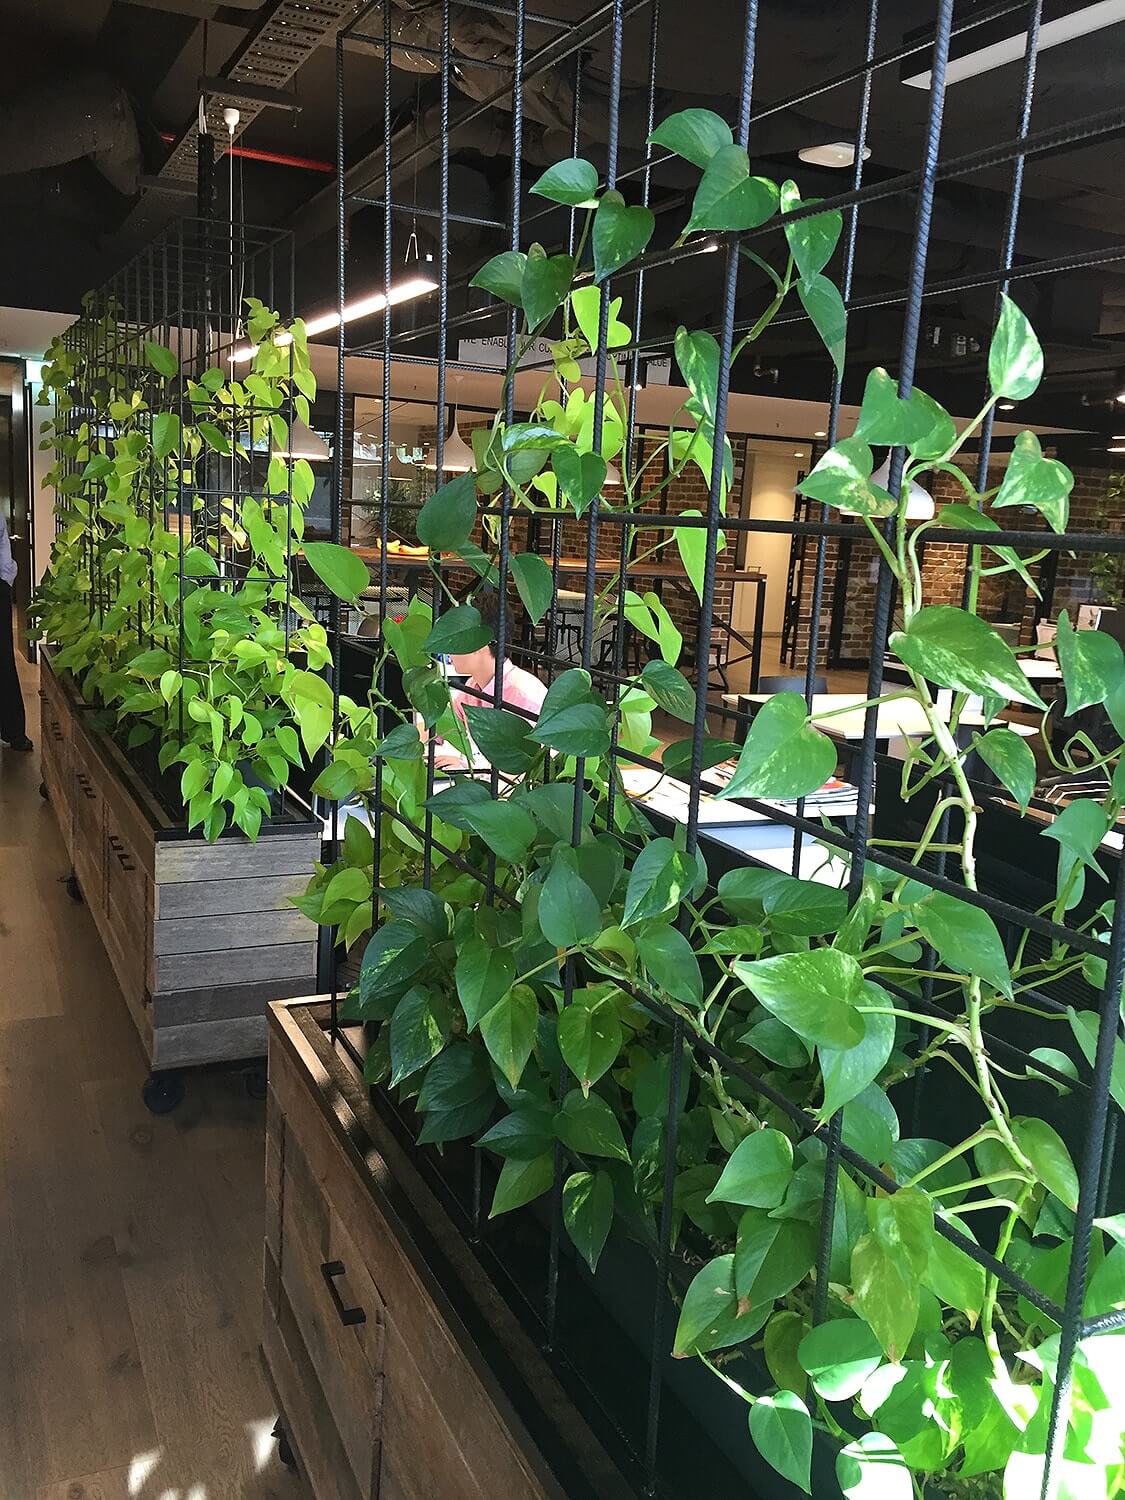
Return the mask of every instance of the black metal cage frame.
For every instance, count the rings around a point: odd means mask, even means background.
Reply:
[[[1109,138],[1125,129],[1125,95],[1114,109],[1040,130],[1031,128],[1042,0],[1008,0],[955,17],[953,0],[934,0],[934,28],[927,37],[879,51],[879,0],[869,0],[854,59],[790,97],[755,107],[759,0],[731,5],[731,41],[736,31],[743,56],[735,141],[752,147],[755,123],[831,90],[859,86],[854,169],[846,191],[774,218],[757,230],[719,236],[721,255],[697,263],[699,243],[648,252],[613,278],[613,292],[631,294],[635,340],[618,354],[627,361],[627,445],[634,439],[641,357],[670,347],[670,334],[641,337],[646,273],[656,266],[693,263],[689,274],[715,278],[721,312],[712,329],[720,344],[716,452],[727,430],[730,354],[742,326],[736,315],[741,244],[779,233],[785,224],[834,207],[844,212],[841,290],[848,310],[879,305],[903,309],[898,395],[912,392],[924,300],[944,292],[983,285],[1001,295],[1017,278],[1053,276],[1125,257],[1125,245],[1038,261],[1016,260],[1024,166],[1030,160]],[[433,59],[440,90],[440,130],[393,155],[392,67],[384,67],[382,172],[349,172],[345,152],[346,63],[349,47],[366,46],[388,59],[397,46],[391,0],[370,0],[337,39],[338,435],[335,454],[338,497],[343,470],[345,358],[365,354],[382,360],[383,454],[388,455],[392,371],[424,338],[436,341],[437,406],[446,406],[449,334],[467,327],[506,327],[510,366],[516,351],[516,314],[494,303],[450,316],[450,225],[464,220],[451,201],[450,152],[458,130],[496,103],[511,111],[512,187],[508,221],[491,225],[513,250],[539,220],[566,210],[529,208],[520,167],[524,86],[547,69],[573,68],[575,154],[580,154],[580,108],[585,54],[595,40],[607,41],[610,66],[608,138],[599,158],[607,188],[633,178],[637,201],[648,204],[655,150],[648,147],[643,165],[627,173],[618,168],[624,29],[632,22],[648,50],[648,126],[654,122],[661,13],[674,0],[599,0],[577,24],[540,15],[520,0],[461,0],[464,5],[511,22],[511,80],[490,97],[454,114],[450,71],[472,61],[453,54],[449,0],[443,0],[441,45]],[[1075,1348],[1087,1335],[1125,1327],[1125,1312],[1083,1316],[1093,1225],[1108,1192],[1115,1133],[1110,1079],[1125,969],[1125,859],[1118,866],[1115,914],[1108,946],[1011,901],[969,891],[946,875],[942,855],[920,867],[880,849],[878,863],[987,911],[1003,926],[1107,959],[1092,1080],[1075,1094],[1084,1110],[1079,1197],[1066,1295],[1060,1305],[981,1247],[939,1223],[940,1232],[1060,1325],[1061,1343],[1041,1500],[1055,1494]],[[636,992],[636,999],[672,1030],[661,1242],[656,1246],[651,1368],[643,1448],[636,1456],[645,1494],[661,1493],[661,1400],[669,1340],[660,1288],[668,1283],[680,1060],[685,1043],[784,1111],[803,1133],[819,1132],[828,1146],[814,1318],[824,1316],[839,1161],[846,1162],[877,1188],[892,1194],[898,1184],[842,1142],[839,1114],[826,1130],[751,1069],[692,1033],[652,995]],[[720,516],[720,465],[716,465],[705,516],[644,515],[643,528],[700,527],[706,534],[706,563],[695,666],[696,696],[686,848],[697,848],[707,713],[708,648],[714,611],[718,531],[806,537],[805,562],[814,579],[805,689],[810,702],[817,668],[828,539],[857,534],[825,506],[809,504],[808,519],[763,521]],[[946,71],[954,38],[1007,15],[1021,17],[1026,43],[1011,136],[956,157],[941,157]],[[1004,229],[993,271],[939,281],[926,279],[936,185],[1000,167],[1010,173]],[[926,58],[932,74],[922,153],[916,169],[876,182],[863,181],[873,77],[912,58]],[[389,300],[380,338],[349,346],[345,329],[347,216],[361,205],[384,209],[384,292]],[[392,209],[437,218],[437,318],[399,329],[389,298],[394,265]],[[913,238],[901,289],[869,298],[853,296],[856,246],[865,205],[891,198],[913,202]],[[496,706],[501,706],[504,658],[531,660],[548,675],[574,663],[556,656],[554,620],[548,618],[546,651],[532,654],[515,640],[507,602],[510,527],[521,522],[506,490],[482,511],[499,524]],[[610,699],[623,679],[621,628],[610,663],[591,661],[597,546],[600,528],[611,527],[624,564],[634,516],[603,512],[595,500],[584,518],[587,546],[582,664]],[[827,830],[800,805],[790,814],[746,798],[747,805],[794,829],[794,868],[803,836],[809,833],[849,857],[849,898],[857,899],[870,858],[868,821],[861,813],[850,836]],[[1028,527],[1006,530],[1004,541],[1018,551],[1125,552],[1125,536],[1078,531],[1054,534]],[[866,698],[879,698],[892,616],[893,576],[880,559]],[[423,150],[436,152],[439,168],[437,203],[403,205],[394,198],[394,175]],[[872,804],[879,765],[876,710],[869,707],[852,768],[860,810]],[[538,1311],[544,1345],[551,1349],[558,1311],[561,1196],[557,1186],[552,1211],[546,1302]],[[595,431],[600,433],[606,386],[607,287],[601,299],[602,350],[597,357]],[[827,444],[838,436],[843,376],[835,372],[828,386]],[[981,430],[977,461],[983,489],[993,442],[991,415]],[[946,527],[933,530],[932,540],[972,544],[980,533]],[[333,991],[333,1037],[361,1063],[338,1012]],[[480,1220],[479,1191],[470,1232],[486,1254],[489,1229]],[[892,453],[889,489],[900,491],[906,453]],[[388,575],[385,520],[377,585],[385,601]],[[414,827],[428,854],[435,848],[431,816]],[[556,522],[549,546],[557,585],[560,536]],[[491,902],[509,900],[482,869]],[[655,766],[613,744],[612,756]],[[918,1004],[942,1015],[931,989]],[[574,212],[561,249],[575,247]],[[576,778],[575,836],[579,829],[580,762]],[[434,762],[430,755],[426,791],[434,792]],[[441,590],[434,587],[433,614],[441,611]],[[1046,1011],[1059,1002],[1037,995]],[[332,536],[341,534],[338,504]]]

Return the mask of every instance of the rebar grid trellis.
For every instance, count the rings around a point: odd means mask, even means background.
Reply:
[[[315,391],[299,322],[294,322],[294,247],[289,232],[243,223],[232,185],[230,220],[180,219],[84,301],[84,314],[61,339],[51,378],[60,410],[54,425],[57,453],[56,553],[41,610],[61,649],[59,662],[81,674],[95,701],[115,710],[141,771],[178,824],[182,809],[168,774],[179,769],[185,820],[215,838],[225,825],[224,796],[237,825],[254,837],[262,823],[291,824],[297,804],[287,804],[288,765],[302,766],[295,726],[282,728],[285,669],[253,675],[268,662],[291,664],[291,648],[311,660],[327,639],[301,599],[296,572],[303,511],[315,483],[297,424]],[[212,752],[192,749],[201,723],[209,730]],[[78,539],[82,576],[75,576],[68,546]],[[189,775],[185,755],[199,760]]]
[[[742,250],[801,221],[837,209],[845,214],[840,292],[846,309],[901,305],[904,310],[896,394],[908,399],[913,389],[924,298],[970,287],[994,287],[997,301],[1015,278],[1056,275],[1125,257],[1125,246],[1031,262],[1015,260],[1024,166],[1028,160],[1113,136],[1125,125],[1125,105],[1044,129],[1032,130],[1041,0],[997,4],[963,18],[948,0],[935,0],[932,35],[880,52],[881,8],[869,0],[855,61],[783,100],[755,109],[759,6],[746,0],[731,22],[743,55],[734,143],[752,148],[754,122],[832,90],[860,85],[850,190],[784,210],[759,227],[643,252],[600,285],[593,393],[593,446],[598,451],[606,415],[610,303],[624,288],[632,292],[633,335],[613,353],[627,364],[624,463],[634,464],[642,356],[671,347],[670,333],[642,336],[646,274],[674,264],[701,276],[716,265],[720,317],[709,329],[719,346],[713,446],[721,454],[726,433],[731,355],[736,339],[751,326],[736,313]],[[373,0],[337,40],[339,296],[337,481],[340,477],[346,356],[368,354],[382,359],[383,491],[387,488],[393,370],[424,339],[437,344],[437,467],[442,468],[449,334],[495,327],[506,333],[509,371],[516,367],[517,315],[494,302],[450,315],[450,292],[460,291],[477,266],[459,267],[456,287],[450,280],[450,225],[469,223],[502,231],[515,252],[532,223],[545,222],[560,249],[575,252],[576,208],[528,208],[521,150],[524,88],[543,72],[573,65],[573,155],[594,154],[580,132],[589,48],[603,42],[608,53],[608,134],[597,145],[601,192],[629,181],[640,187],[633,201],[649,205],[652,169],[664,158],[650,145],[637,169],[618,171],[622,62],[628,23],[647,48],[647,138],[655,118],[661,13],[673,0],[606,0],[566,27],[523,6],[464,2],[510,22],[509,83],[454,117],[451,107],[451,4],[443,2],[440,46],[432,49],[441,87],[440,130],[393,158],[392,66],[384,70],[384,146],[379,183],[348,178],[345,151],[345,42],[362,43],[391,59],[397,46],[391,0]],[[879,773],[896,773],[900,763],[878,752],[878,710],[894,600],[894,577],[880,555],[864,731],[850,764],[859,809],[851,835],[808,817],[803,798],[792,811],[747,794],[741,804],[793,829],[793,873],[808,835],[847,856],[849,905],[856,907],[873,864],[986,913],[1011,934],[1027,933],[1105,961],[1091,1082],[1076,1089],[1085,1111],[1072,1255],[1061,1298],[1050,1294],[939,1217],[937,1232],[1060,1327],[1060,1339],[1040,1491],[1044,1500],[1057,1493],[1075,1353],[1081,1339],[1125,1325],[1125,1312],[1083,1315],[1095,1216],[1104,1212],[1112,1167],[1111,1080],[1125,958],[1125,877],[1119,873],[1108,942],[991,892],[970,889],[947,873],[944,849],[920,863],[881,847],[873,856],[866,810],[878,797]],[[704,515],[632,514],[611,509],[596,494],[582,516],[586,561],[581,666],[613,706],[630,679],[624,670],[625,581],[636,531],[704,532],[704,562],[695,654],[696,703],[687,763],[686,854],[700,846],[700,798],[707,788],[708,672],[720,533],[782,534],[815,542],[805,697],[811,709],[829,543],[857,533],[823,502],[804,522],[725,517],[722,463],[714,462]],[[892,1196],[902,1185],[842,1140],[840,1110],[824,1125],[759,1073],[685,1025],[682,1015],[639,986],[629,990],[637,1004],[667,1027],[670,1036],[659,1230],[651,1249],[656,1273],[646,1411],[635,1453],[646,1494],[663,1492],[660,1438],[669,1339],[662,1290],[671,1272],[679,1099],[685,1048],[770,1103],[807,1136],[827,1145],[812,1321],[826,1317],[839,1162],[846,1162],[877,1190]],[[1012,136],[957,157],[940,158],[946,70],[953,38],[1002,17],[1021,17],[1026,41]],[[1006,216],[993,272],[926,280],[935,192],[940,183],[998,167],[1011,169]],[[388,302],[394,271],[395,176],[418,154],[438,146],[439,202],[405,208],[439,219],[437,320],[399,329]],[[535,719],[503,698],[506,659],[536,666],[550,682],[572,662],[559,658],[557,602],[563,532],[556,516],[528,517],[528,544],[550,561],[552,593],[541,650],[515,641],[509,603],[510,541],[521,518],[508,483],[477,512],[495,530],[498,615],[493,707]],[[872,108],[872,83],[882,71],[925,54],[932,69],[921,159],[917,169],[865,185],[863,164]],[[512,204],[506,225],[458,213],[450,200],[449,164],[458,129],[496,106],[512,112]],[[384,289],[388,304],[380,339],[348,347],[343,316],[347,298],[345,232],[350,206],[384,208]],[[901,290],[860,297],[852,294],[863,207],[887,199],[914,201],[913,234]],[[484,868],[471,864],[435,834],[435,755],[432,737],[426,757],[426,804],[420,820],[383,801],[383,762],[375,766],[374,886],[380,886],[380,819],[403,828],[422,842],[424,886],[430,884],[435,853],[482,883],[485,902],[501,910],[518,904],[497,881],[495,856]],[[555,1344],[563,1237],[562,1142],[555,1141],[546,1295],[537,1312],[546,1346]],[[1004,546],[1035,553],[1124,551],[1121,536],[1015,526],[1004,529]],[[594,661],[599,536],[609,533],[621,576],[609,659]],[[940,1022],[951,1006],[929,976],[919,993],[884,982],[890,992]],[[844,376],[838,364],[828,385],[827,447],[838,438]],[[487,1253],[488,1232],[481,1211],[481,1153],[476,1152],[470,1230]],[[945,523],[929,531],[931,540],[979,547],[978,528]],[[577,847],[583,828],[583,755],[576,756],[571,841]],[[618,743],[615,726],[609,759],[660,771],[660,762]],[[891,446],[889,492],[899,496],[907,455],[902,444]],[[332,1034],[360,1067],[364,1061],[343,1027],[334,990]],[[983,489],[993,440],[990,408],[977,447]],[[449,605],[438,556],[431,598],[435,622]],[[377,586],[386,613],[388,562],[385,506]],[[1032,1062],[1019,1046],[992,1032],[988,1043],[1013,1061]],[[563,972],[562,1005],[573,1004],[577,967],[569,955]],[[1033,990],[1022,998],[1046,1012],[1061,1008],[1052,994]],[[515,380],[504,386],[505,421],[515,414]],[[615,781],[610,777],[605,827],[613,831]],[[808,312],[780,314],[777,325],[809,320]],[[577,265],[574,285],[591,284],[594,274]],[[968,783],[982,801],[992,794],[987,784]],[[562,1063],[558,1097],[569,1081]]]

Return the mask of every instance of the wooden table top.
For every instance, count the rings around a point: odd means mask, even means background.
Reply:
[[[662,562],[645,562],[628,566],[627,576],[691,583],[683,566]],[[398,567],[406,569],[421,569],[429,566],[429,556],[415,556],[388,551],[386,558],[388,567]],[[587,572],[587,560],[580,557],[561,557],[559,563],[559,573],[570,575]],[[378,565],[383,555],[380,548],[353,544],[351,550],[368,563]],[[595,563],[595,575],[601,577],[614,575],[618,570],[617,561],[608,559],[597,559]],[[764,581],[765,575],[759,571],[742,569],[735,573],[735,581]],[[469,566],[454,554],[443,554],[442,561],[447,565]]]

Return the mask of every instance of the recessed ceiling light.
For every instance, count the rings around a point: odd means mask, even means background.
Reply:
[[[854,143],[846,141],[836,141],[802,148],[797,152],[800,160],[810,164],[836,169],[843,169],[854,165],[856,151]],[[871,157],[870,147],[864,147],[863,157],[865,161]]]
[[[1016,406],[1016,402],[1009,400],[1003,400],[998,403],[998,409],[1005,411],[1009,411],[1014,410]]]
[[[816,430],[813,435],[816,438],[823,438],[827,436],[827,432],[824,430]]]
[[[1125,405],[1125,389],[1116,395],[1115,399],[1118,404]]]

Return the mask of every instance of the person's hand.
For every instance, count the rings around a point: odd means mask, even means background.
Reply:
[[[436,767],[444,769],[464,768],[466,764],[465,757],[453,746],[443,742],[438,744],[435,748],[434,762]]]

